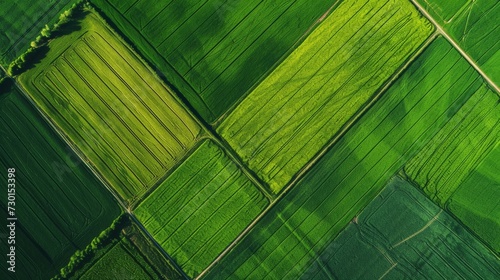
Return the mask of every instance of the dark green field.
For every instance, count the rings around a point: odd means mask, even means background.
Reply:
[[[303,279],[464,279],[495,279],[500,273],[500,263],[492,253],[452,217],[428,199],[413,186],[398,176],[389,181],[387,186],[339,236],[320,253],[303,275]]]
[[[45,57],[37,66],[20,75],[19,82],[39,106],[67,136],[102,176],[126,202],[132,203],[143,195],[149,188],[155,184],[180,160],[186,155],[202,132],[201,128],[165,85],[161,82],[131,49],[127,47],[111,29],[94,12],[88,12],[87,16],[79,22],[79,29],[69,35],[54,39],[48,45],[50,49]]]
[[[10,93],[0,96],[0,109],[2,116],[0,123],[0,165],[2,182],[7,182],[7,168],[16,168],[16,215],[18,219],[16,231],[17,261],[16,279],[47,279],[55,275],[60,268],[65,265],[75,250],[84,248],[91,240],[111,223],[119,214],[120,210],[112,196],[68,146],[51,129],[26,99],[18,91],[14,90]],[[7,195],[2,195],[1,200],[1,209],[6,210]],[[5,279],[6,268],[4,264],[1,274],[5,276],[0,278]]]
[[[92,0],[113,22],[165,76],[191,104],[206,121],[212,122],[221,116],[274,67],[277,62],[312,30],[324,17],[322,17],[336,1],[332,0],[319,1],[311,5],[308,0],[286,1],[265,0],[261,1],[247,1],[243,0],[229,1],[214,0],[164,1],[153,4],[145,0]]]
[[[340,4],[304,42],[289,56],[228,116],[217,130],[240,155],[245,163],[264,181],[268,183],[273,193],[278,193],[318,152],[337,133],[356,115],[377,92],[383,84],[428,37],[432,31],[432,27],[416,10],[410,3],[397,3],[393,1],[347,1]]]
[[[20,0],[18,1],[2,1],[0,4],[0,27],[2,31],[0,34],[0,64],[6,66],[29,47],[31,41],[33,41],[45,24],[52,23],[56,21],[61,11],[69,7],[75,0],[42,1],[38,0],[33,1],[29,0]]]
[[[218,146],[211,141],[204,141],[193,154],[148,197],[139,206],[134,212],[150,233],[165,250],[190,277],[194,277],[210,264],[265,207],[268,202],[260,191],[224,153]]]

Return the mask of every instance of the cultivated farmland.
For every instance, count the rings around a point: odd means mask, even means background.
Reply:
[[[123,199],[131,202],[138,198],[160,179],[174,165],[187,153],[201,132],[200,126],[142,62],[103,22],[95,13],[89,13],[81,23],[80,30],[52,41],[49,45],[50,51],[38,66],[22,74],[18,80],[38,105],[66,135]]]
[[[273,192],[277,193],[356,113],[377,91],[380,87],[429,35],[432,29],[426,20],[421,17],[410,3],[396,3],[392,1],[366,1],[345,1],[282,63],[239,105],[217,130],[242,158],[264,181],[268,182]]]
[[[153,237],[190,277],[196,276],[216,258],[229,244],[267,205],[267,200],[259,190],[225,154],[217,145],[210,141],[204,141],[190,157],[149,196],[139,206],[134,212]]]
[[[179,90],[206,121],[213,122],[225,112],[242,97],[291,49],[306,36],[315,25],[322,20],[332,5],[338,1],[331,0],[317,1],[312,6],[309,0],[285,1],[266,0],[262,1],[228,1],[216,0],[162,1],[154,4],[145,0],[93,0],[95,4],[106,13],[124,34],[129,37],[145,56],[156,65],[169,81]]]
[[[455,215],[466,225],[472,229],[500,255],[500,219],[500,205],[499,201],[500,193],[500,161],[500,140],[496,146],[484,159],[457,190],[449,200],[447,207]]]
[[[305,266],[316,258],[317,254],[329,244],[347,223],[374,198],[396,172],[427,143],[470,97],[482,83],[473,68],[442,38],[438,38],[414,61],[404,73],[375,104],[322,158],[304,177],[299,183],[290,190],[263,218],[231,253],[208,274],[208,279],[246,278],[266,278],[294,279],[300,276]]]
[[[15,168],[16,194],[15,206],[16,224],[16,251],[17,261],[16,279],[49,279],[64,265],[68,262],[70,256],[78,249],[82,249],[115,218],[121,213],[116,202],[110,194],[63,141],[57,136],[25,98],[17,90],[0,95],[0,109],[2,116],[0,120],[0,165],[2,182],[7,182],[7,168]],[[7,195],[2,195],[0,207],[7,214]],[[4,265],[0,279],[10,279],[6,274],[8,269]],[[7,248],[7,238],[1,238],[3,248]]]
[[[78,279],[128,279],[132,275],[138,279],[158,279],[161,277],[156,272],[132,244],[124,238],[119,242],[113,245],[106,254],[102,257],[84,274]]]
[[[498,87],[500,83],[500,48],[500,42],[498,34],[500,33],[500,2],[497,0],[453,0],[449,1],[433,0],[413,0],[419,3],[454,40],[481,68]]]
[[[17,1],[3,1],[0,5],[0,25],[2,29],[0,33],[0,64],[6,66],[19,55],[29,47],[29,43],[35,38],[46,23],[54,22],[61,11],[68,7],[75,1],[71,0],[45,1],[34,0],[21,0]]]
[[[304,274],[303,279],[470,279],[495,279],[500,273],[500,264],[492,253],[452,217],[430,201],[413,186],[396,176],[389,183],[382,193],[370,203],[356,219],[329,245],[318,256]]]

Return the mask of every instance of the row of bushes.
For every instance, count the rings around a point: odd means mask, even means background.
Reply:
[[[59,17],[58,21],[51,28],[47,23],[41,31],[40,35],[35,38],[35,40],[30,43],[30,46],[27,51],[22,54],[12,62],[10,64],[7,69],[7,73],[11,76],[14,76],[19,74],[26,70],[33,62],[33,58],[39,55],[41,51],[40,47],[45,45],[49,40],[54,38],[58,36],[58,31],[60,31],[62,26],[63,26],[75,19],[75,15],[82,11],[88,4],[85,0],[80,0],[72,5],[69,9],[63,12]]]
[[[95,255],[96,251],[104,247],[109,244],[114,240],[119,238],[121,230],[130,222],[129,218],[127,214],[122,214],[116,219],[112,222],[111,226],[102,232],[96,237],[92,240],[90,244],[86,246],[86,248],[82,250],[77,250],[71,257],[69,262],[66,266],[61,269],[59,274],[52,278],[52,280],[66,279],[73,275],[75,271],[81,267],[87,262]]]

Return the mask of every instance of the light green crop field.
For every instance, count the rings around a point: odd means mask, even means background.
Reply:
[[[303,279],[467,279],[495,279],[500,273],[500,264],[494,255],[457,221],[427,198],[413,186],[399,177],[394,177],[387,186],[339,236],[321,252],[304,274]]]
[[[46,1],[36,0],[20,0],[18,1],[2,1],[0,4],[0,24],[2,32],[0,32],[0,64],[6,66],[28,48],[30,41],[33,41],[45,24],[48,24],[56,21],[58,16],[62,11],[70,6],[75,1],[71,0]]]
[[[120,212],[116,202],[111,195],[82,162],[42,119],[33,106],[16,90],[0,95],[0,110],[2,117],[0,121],[0,167],[2,171],[0,177],[5,184],[5,194],[1,198],[0,207],[5,214],[12,212],[16,215],[15,243],[7,244],[7,238],[2,238],[2,248],[16,247],[16,271],[15,275],[7,271],[6,265],[0,273],[0,279],[49,279],[65,264],[76,250],[84,248],[94,236],[100,233]],[[14,205],[7,205],[7,168],[15,168],[15,194]],[[7,232],[2,229],[2,234]]]
[[[448,1],[436,0],[416,0],[443,28],[464,50],[472,58],[497,86],[500,85],[500,51],[500,42],[498,34],[500,33],[500,2],[497,0],[452,0]]]
[[[132,276],[136,279],[159,279],[162,277],[151,266],[148,262],[132,244],[124,238],[114,246],[87,271],[79,279],[85,280],[102,279],[128,279]]]
[[[174,165],[185,155],[194,144],[201,132],[201,128],[169,91],[127,46],[93,13],[89,13],[81,23],[81,30],[53,40],[49,43],[50,50],[40,63],[20,76],[18,80],[38,105],[66,135],[124,200],[131,202],[138,198],[160,179]]]
[[[421,17],[410,3],[403,2],[367,0],[363,1],[343,1],[307,39],[236,108],[217,130],[234,149],[239,153],[243,160],[263,181],[268,182],[272,191],[278,193],[290,180],[356,113],[377,91],[381,86],[423,42],[429,35],[432,29],[429,23]]]
[[[92,0],[113,22],[166,77],[190,103],[207,122],[212,122],[221,116],[267,74],[282,57],[307,35],[337,1],[333,0],[316,1],[312,6],[309,0],[279,1],[272,0],[254,1],[238,0],[234,1],[210,0],[160,1],[153,3],[146,0]]]
[[[155,239],[186,273],[189,277],[194,277],[210,264],[267,205],[268,201],[260,191],[224,153],[217,145],[210,141],[206,141],[149,196],[138,207],[134,212],[138,218]]]
[[[451,197],[447,204],[447,208],[455,215],[466,225],[476,232],[483,240],[489,244],[498,255],[500,255],[500,235],[497,233],[500,232],[500,205],[499,201],[500,193],[500,140],[496,146],[480,163],[475,170],[471,172],[466,180],[461,185]]]
[[[321,159],[304,177],[299,183],[295,186],[259,221],[248,235],[220,262],[208,274],[207,279],[245,278],[256,279],[270,278],[295,279],[303,273],[303,269],[329,244],[348,222],[371,201],[391,177],[431,139],[439,130],[476,91],[482,84],[473,68],[442,38],[438,38],[410,65],[402,75],[375,104]]]

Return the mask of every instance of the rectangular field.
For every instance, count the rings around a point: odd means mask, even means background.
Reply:
[[[497,0],[452,0],[448,1],[438,0],[414,0],[419,3],[456,42],[472,58],[498,87],[500,83],[500,48],[500,42],[498,34],[500,33],[500,2]]]
[[[201,132],[200,126],[166,88],[141,61],[104,23],[95,13],[90,12],[81,22],[81,29],[68,35],[55,39],[49,43],[50,51],[40,64],[21,75],[18,80],[38,105],[66,135],[85,156],[91,164],[124,200],[131,202],[138,198],[160,179],[174,165],[187,153]]]
[[[241,99],[289,51],[309,33],[329,12],[330,7],[338,2],[334,0],[316,1],[312,6],[308,0],[281,1],[267,0],[252,1],[238,0],[229,1],[217,0],[204,0],[162,1],[153,4],[145,0],[94,0],[93,2],[110,17],[113,22],[166,77],[186,98],[205,120],[210,123],[216,120]]]
[[[210,264],[266,206],[268,202],[261,192],[217,145],[210,141],[206,141],[181,165],[149,196],[134,211],[138,219],[165,250],[190,277],[194,277]]]
[[[78,249],[82,249],[114,219],[119,215],[120,210],[112,196],[75,154],[42,119],[40,115],[18,91],[14,90],[10,93],[5,93],[0,96],[0,130],[2,134],[0,138],[0,178],[5,184],[5,195],[1,196],[0,209],[7,214],[7,168],[15,168],[16,191],[15,212],[17,218],[16,235],[16,268],[15,279],[48,279],[56,274],[58,270],[68,262],[71,255]],[[12,273],[8,277],[5,263],[0,275],[0,279],[11,279]],[[2,238],[2,248],[7,248],[7,238]]]
[[[385,185],[388,180],[436,134],[439,130],[476,91],[483,84],[475,71],[445,39],[438,38],[410,65],[402,75],[374,105],[308,172],[303,179],[286,194],[255,226],[245,238],[220,262],[207,274],[207,279],[247,278],[252,279],[296,279],[301,276],[304,270],[358,212],[366,206]]]
[[[70,4],[77,1],[71,0],[43,1],[38,0],[21,0],[17,1],[3,1],[0,5],[0,24],[2,31],[0,34],[0,64],[6,66],[28,48],[30,43],[38,35],[45,24],[50,24],[56,21],[59,14],[64,10],[69,8]]]
[[[500,273],[500,261],[456,220],[428,199],[413,186],[399,177],[394,177],[387,186],[339,236],[321,252],[303,275],[303,279],[458,279],[495,279]]]
[[[258,86],[229,116],[217,130],[242,158],[264,181],[268,182],[272,191],[278,193],[285,185],[370,99],[382,85],[426,39],[432,30],[431,26],[416,10],[410,3],[388,0],[380,1],[370,0],[358,1],[348,0],[342,2],[303,43]]]

